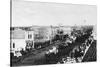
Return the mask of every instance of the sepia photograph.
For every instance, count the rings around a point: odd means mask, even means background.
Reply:
[[[62,3],[48,2],[29,1],[19,0],[11,0],[10,3],[10,45],[10,65],[11,67],[18,66],[31,66],[42,65],[61,64],[68,64],[90,62],[96,62],[97,60],[97,6],[95,5],[77,4]]]

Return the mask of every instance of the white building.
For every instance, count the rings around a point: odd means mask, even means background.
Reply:
[[[28,45],[32,45],[33,49],[34,47],[34,31],[28,31],[17,28],[18,29],[12,30],[11,31],[11,38],[10,42],[11,40],[10,45],[11,52],[15,54],[16,51],[19,51],[23,49],[24,51],[27,44]]]
[[[29,49],[31,45],[33,49],[34,47],[34,31],[30,30],[27,30],[25,33],[25,38],[26,46],[29,46]]]

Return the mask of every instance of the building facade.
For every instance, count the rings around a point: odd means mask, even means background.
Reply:
[[[10,48],[11,52],[15,54],[16,51],[19,51],[23,49],[24,51],[26,48],[26,46],[30,46],[31,45],[33,49],[34,47],[34,31],[27,31],[19,28],[15,28],[15,29],[10,31],[11,33],[11,38],[10,42],[11,40],[10,44]]]

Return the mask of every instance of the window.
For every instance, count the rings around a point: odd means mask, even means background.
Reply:
[[[13,43],[13,48],[15,48],[15,43]]]
[[[28,36],[28,39],[31,39],[32,37],[32,35],[30,33]]]

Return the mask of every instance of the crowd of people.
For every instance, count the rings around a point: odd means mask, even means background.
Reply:
[[[93,29],[94,28],[86,28],[88,29],[76,30],[74,29],[71,33],[71,35],[65,34],[64,36],[62,30],[59,36],[58,34],[53,38],[56,38],[52,41],[57,42],[59,42],[58,46],[59,44],[58,53],[56,55],[52,53],[48,55],[47,56],[47,61],[50,63],[71,63],[78,62],[82,62],[82,60],[84,57],[89,48],[94,41],[94,39],[92,35]],[[95,43],[94,45],[96,45]]]
[[[87,51],[91,45],[94,41],[94,39],[92,35],[93,29],[89,28],[91,29],[87,29],[86,31],[82,31],[81,33],[81,30],[79,34],[79,30],[77,34],[77,32],[74,32],[73,36],[74,34],[76,38],[75,39],[73,42],[75,42],[71,45],[77,45],[75,46],[74,47],[70,52],[69,55],[66,56],[61,59],[58,63],[71,63],[78,62],[82,62],[82,60],[84,57]],[[94,45],[96,45],[95,43]]]

